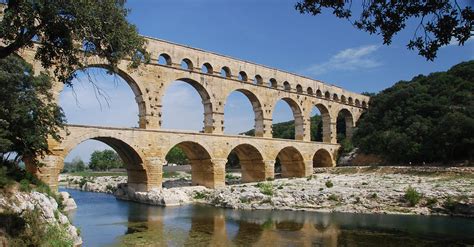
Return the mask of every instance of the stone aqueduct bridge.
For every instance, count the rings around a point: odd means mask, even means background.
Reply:
[[[71,149],[82,142],[91,139],[102,141],[116,150],[126,164],[129,185],[137,190],[148,190],[154,188],[161,188],[163,166],[167,152],[176,145],[183,149],[191,162],[193,183],[213,188],[225,185],[225,164],[229,153],[233,151],[238,155],[242,169],[243,182],[259,181],[274,177],[274,163],[278,157],[282,165],[282,176],[304,177],[312,174],[312,166],[334,166],[336,153],[339,147],[336,140],[336,122],[338,114],[345,116],[346,128],[346,135],[350,137],[356,122],[366,107],[369,98],[322,82],[264,66],[197,49],[148,37],[148,51],[155,60],[134,70],[128,68],[129,61],[121,61],[118,74],[127,82],[134,93],[139,110],[139,128],[115,128],[69,125],[67,129],[69,134],[62,133],[63,139],[60,143],[50,140],[49,144],[51,153],[42,159],[45,166],[38,168],[27,164],[27,168],[53,187],[57,187],[59,174],[64,165],[64,159]],[[168,131],[161,129],[162,100],[166,89],[173,82],[178,80],[183,81],[195,88],[201,97],[204,110],[204,127],[201,133]],[[255,136],[224,135],[224,106],[227,98],[234,90],[243,93],[251,102],[255,116]],[[280,100],[284,100],[292,109],[295,122],[295,140],[287,140],[272,138],[272,116],[275,104]],[[323,142],[310,142],[310,117],[313,107],[317,107],[322,115],[323,123]],[[35,71],[41,71],[42,67],[34,58],[34,49],[27,49],[20,54],[24,59],[33,64]],[[90,67],[108,68],[100,58],[88,57],[86,63]],[[57,100],[64,85],[57,81],[54,85],[54,94]]]

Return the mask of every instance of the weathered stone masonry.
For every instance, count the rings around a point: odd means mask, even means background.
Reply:
[[[274,177],[274,163],[278,156],[282,165],[282,177],[301,177],[311,175],[313,166],[334,166],[336,153],[339,147],[336,140],[336,122],[338,114],[342,112],[346,122],[346,135],[350,137],[357,121],[367,105],[369,98],[322,82],[279,70],[205,51],[152,38],[147,38],[149,51],[155,60],[134,70],[127,68],[128,61],[122,61],[119,65],[119,75],[125,79],[134,93],[139,109],[139,129],[116,128],[69,125],[68,129],[69,135],[62,133],[64,138],[60,144],[50,139],[51,154],[42,159],[46,166],[39,168],[28,165],[28,169],[55,188],[58,182],[58,175],[63,167],[63,162],[69,151],[82,142],[91,139],[99,140],[109,145],[117,151],[127,165],[129,185],[138,190],[147,190],[161,187],[162,175],[162,168],[166,154],[173,146],[178,145],[185,151],[191,162],[193,183],[213,187],[225,186],[225,164],[229,153],[234,150],[240,158],[244,182],[259,181]],[[161,130],[162,99],[168,86],[176,80],[184,81],[194,87],[201,97],[204,108],[204,126],[202,133],[169,131]],[[236,135],[224,135],[224,107],[228,96],[235,91],[242,92],[251,102],[255,116],[255,137]],[[295,121],[295,140],[285,140],[272,138],[272,117],[275,104],[282,99],[290,105]],[[323,119],[323,142],[310,142],[310,115],[313,107],[318,107]],[[20,55],[27,61],[33,64],[35,71],[43,71],[41,65],[34,58],[34,48],[24,50]],[[107,68],[103,60],[96,57],[86,57],[88,67],[96,67]],[[54,85],[54,95],[58,99],[64,85],[57,81]]]

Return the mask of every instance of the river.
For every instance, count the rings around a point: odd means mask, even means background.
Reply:
[[[369,214],[325,213],[294,211],[249,211],[225,209],[203,206],[159,207],[118,200],[111,195],[67,189],[59,189],[69,192],[78,205],[78,209],[68,215],[80,230],[85,246],[228,246],[390,246],[425,246],[474,245],[474,219],[439,216],[373,215]]]

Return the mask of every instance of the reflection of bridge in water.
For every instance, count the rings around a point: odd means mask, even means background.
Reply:
[[[161,187],[163,166],[167,152],[175,145],[183,149],[191,163],[193,184],[215,187],[223,186],[225,179],[225,165],[229,152],[235,152],[240,160],[244,182],[259,181],[274,177],[274,164],[277,157],[281,162],[284,177],[302,177],[312,175],[312,166],[334,166],[336,153],[339,147],[336,140],[337,131],[336,122],[338,115],[344,118],[346,136],[350,138],[357,121],[367,105],[369,98],[322,82],[279,70],[213,53],[160,40],[148,38],[148,50],[153,57],[158,59],[135,70],[127,69],[128,61],[121,61],[118,73],[129,85],[135,96],[139,111],[139,129],[80,126],[68,126],[69,136],[62,132],[63,139],[61,143],[50,140],[49,145],[51,153],[42,159],[45,166],[38,168],[28,164],[28,168],[53,187],[57,186],[59,173],[64,165],[64,158],[72,148],[84,141],[92,139],[104,142],[117,151],[126,164],[129,185],[137,190],[147,190]],[[201,97],[204,110],[202,133],[177,132],[161,130],[162,100],[167,87],[176,79],[188,83],[198,92]],[[224,108],[228,95],[235,91],[243,93],[251,102],[255,117],[255,137],[224,135]],[[286,102],[292,110],[295,123],[295,141],[272,138],[272,117],[275,106],[280,99]],[[322,115],[322,142],[311,142],[310,120],[311,112],[315,106]],[[20,55],[28,62],[32,63],[36,71],[41,71],[41,65],[34,58],[35,48],[24,50]],[[84,58],[89,67],[107,68],[103,60],[96,57]],[[57,99],[64,86],[62,82],[55,82],[53,92]]]

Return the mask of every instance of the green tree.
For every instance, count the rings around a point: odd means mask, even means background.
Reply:
[[[182,149],[176,146],[169,151],[165,158],[168,163],[170,163],[180,165],[185,165],[189,163],[188,159],[186,155]]]
[[[436,56],[438,49],[443,46],[450,44],[455,39],[459,45],[463,45],[471,37],[471,33],[474,28],[474,12],[468,0],[464,6],[457,1],[441,0],[382,1],[360,1],[359,6],[351,0],[342,1],[312,0],[300,0],[295,7],[301,13],[308,13],[314,15],[318,15],[322,13],[322,9],[330,9],[336,17],[349,20],[354,27],[372,34],[376,33],[383,37],[383,43],[387,45],[391,44],[394,35],[406,28],[413,19],[415,21],[413,38],[409,42],[407,46],[410,50],[417,49],[420,55],[429,60],[433,60]],[[358,19],[352,21],[352,16],[359,14]],[[354,7],[355,11],[351,8]]]
[[[131,58],[131,66],[136,67],[142,60],[149,61],[149,54],[145,51],[146,40],[139,35],[136,27],[128,22],[126,16],[130,11],[124,7],[126,0],[81,1],[71,0],[59,1],[37,0],[1,0],[0,4],[6,4],[3,18],[0,22],[0,59],[4,59],[22,48],[34,46],[35,41],[40,42],[36,54],[36,59],[40,60],[44,68],[55,66],[54,74],[58,79],[66,83],[70,83],[75,70],[85,66],[82,56],[96,55],[107,60],[113,72],[117,72],[117,63],[124,58]]]
[[[0,152],[2,164],[8,159],[13,159],[14,163],[18,164],[21,159],[25,157],[31,158],[33,162],[37,160],[35,157],[43,155],[48,152],[48,146],[47,139],[49,135],[56,140],[60,140],[58,132],[63,126],[65,119],[61,109],[55,103],[51,91],[51,84],[50,79],[47,75],[42,73],[36,76],[31,66],[21,59],[15,56],[10,56],[0,60]]]
[[[115,151],[111,150],[104,150],[102,151],[94,151],[91,155],[89,166],[90,169],[96,171],[104,171],[115,168],[120,168],[124,167],[124,165],[121,159],[117,153]]]
[[[409,81],[401,81],[371,98],[370,107],[366,113],[360,118],[353,140],[355,145],[363,152],[381,155],[392,161],[403,162],[413,162],[452,161],[466,159],[472,160],[474,153],[474,60],[456,65],[446,72],[433,73],[427,76],[420,75]]]

